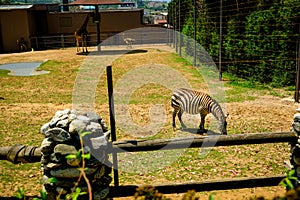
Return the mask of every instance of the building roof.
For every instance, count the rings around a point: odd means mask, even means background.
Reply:
[[[0,10],[14,10],[19,9],[17,10],[24,9],[29,9],[33,7],[33,5],[1,5],[0,8]]]
[[[119,0],[77,0],[75,1],[68,4],[69,5],[119,5],[124,3]]]

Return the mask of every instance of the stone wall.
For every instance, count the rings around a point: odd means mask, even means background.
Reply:
[[[47,123],[42,126],[41,132],[45,137],[41,145],[41,150],[42,154],[41,165],[43,173],[43,181],[44,187],[47,193],[47,199],[63,198],[67,195],[73,195],[77,192],[86,192],[87,194],[79,196],[83,199],[88,199],[87,196],[92,195],[93,199],[107,199],[109,191],[109,185],[113,179],[110,177],[112,165],[108,159],[107,150],[109,143],[110,132],[101,117],[94,113],[86,112],[81,112],[74,110],[67,109],[62,111],[57,111],[54,117]],[[89,186],[90,184],[92,193],[90,194]],[[89,180],[85,179],[85,175]]]

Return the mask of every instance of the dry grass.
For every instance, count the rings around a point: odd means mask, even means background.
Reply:
[[[0,96],[5,99],[0,101],[0,138],[3,142],[2,147],[18,143],[39,146],[43,138],[39,131],[41,126],[50,120],[56,111],[72,107],[72,97],[74,84],[78,70],[87,57],[82,55],[76,55],[74,48],[61,50],[54,50],[6,55],[1,55],[0,64],[15,62],[23,62],[49,60],[40,69],[52,71],[50,74],[27,77],[0,76]],[[209,180],[213,179],[272,175],[284,173],[283,161],[289,158],[288,144],[269,144],[267,145],[252,145],[214,148],[204,157],[200,156],[204,149],[189,149],[184,152],[178,151],[170,151],[129,154],[119,155],[121,169],[128,169],[120,171],[120,184],[136,184]],[[228,123],[228,134],[255,132],[288,131],[291,126],[293,116],[297,105],[290,101],[285,101],[278,97],[271,96],[269,90],[259,90],[242,88],[226,84],[226,93],[232,98],[231,102],[226,103],[226,109],[229,114]],[[164,50],[154,49],[149,48],[129,54],[123,55],[113,62],[114,86],[120,81],[125,74],[138,67],[153,63],[169,66],[181,73],[191,84],[195,88],[207,90],[200,76],[189,64],[176,55]],[[151,124],[149,109],[155,104],[161,104],[165,108],[167,116],[165,124],[157,134],[150,137],[154,138],[166,138],[184,136],[194,136],[188,133],[178,131],[174,133],[171,128],[171,114],[170,99],[171,91],[158,84],[148,83],[131,93],[129,111],[134,123],[142,127]],[[25,189],[27,195],[37,195],[42,187],[39,163],[14,165],[6,161],[1,161],[0,188],[1,196],[11,196],[19,188]],[[255,196],[264,195],[270,198],[278,194],[283,194],[284,189],[280,187],[270,187],[216,192],[217,199],[248,199]],[[102,74],[95,93],[95,105],[96,111],[109,123],[106,77]],[[131,132],[117,127],[117,139],[130,139],[139,137]],[[247,96],[253,96],[254,101],[238,101],[233,99],[243,99]],[[209,192],[200,193],[202,199],[207,199]],[[292,95],[282,90],[283,95]],[[171,197],[180,198],[180,195],[171,195]],[[209,118],[207,123],[210,124],[213,119]]]

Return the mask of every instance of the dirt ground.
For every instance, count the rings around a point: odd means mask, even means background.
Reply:
[[[228,103],[226,105],[226,112],[229,113],[228,124],[229,134],[234,134],[238,133],[236,130],[240,133],[253,132],[263,132],[264,130],[268,130],[275,132],[289,131],[291,127],[293,119],[293,116],[300,104],[295,104],[292,96],[287,98],[281,98],[268,95],[258,97],[253,101]],[[55,60],[62,61],[68,61],[71,56],[73,60],[78,63],[84,60],[84,55],[74,56],[75,48],[71,48],[64,50],[52,50],[37,52],[30,52],[22,53],[23,56],[20,57],[21,54],[3,55],[0,54],[0,64],[8,62],[27,61]],[[268,187],[264,188],[253,188],[236,190],[220,191],[207,192],[199,193],[200,199],[208,199],[209,194],[213,193],[216,199],[225,200],[248,199],[260,196],[264,196],[270,199],[278,195],[283,195],[285,191],[283,187]],[[50,113],[55,111],[64,109],[71,105],[57,105],[53,104],[45,105],[32,104],[28,103],[29,104],[20,105],[20,109],[27,110],[25,109],[31,110],[38,109],[41,107],[48,108]],[[18,108],[3,104],[0,104],[1,109],[15,109],[17,113]],[[167,195],[174,199],[182,199],[182,194]],[[120,199],[133,199],[132,197],[128,198],[117,198]],[[288,151],[286,154],[288,160]],[[230,130],[234,130],[231,133]]]

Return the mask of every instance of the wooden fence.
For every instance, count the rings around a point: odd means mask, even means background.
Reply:
[[[134,39],[134,45],[138,45],[167,44],[173,43],[174,34],[171,29],[159,28],[153,28],[149,27],[145,28],[135,29],[127,31],[122,34],[118,33],[101,33],[101,46],[113,46],[126,45],[124,41],[124,34],[128,35]],[[33,37],[30,38],[31,48],[36,50],[45,49],[57,49],[61,48],[74,47],[76,46],[75,39],[73,34],[66,35],[65,33],[60,35],[45,36]],[[87,44],[89,47],[93,47],[97,46],[97,34],[89,34],[87,40]]]
[[[224,135],[189,138],[163,139],[147,140],[116,141],[112,143],[111,152],[120,153],[125,152],[152,151],[163,149],[200,148],[204,143],[206,147],[229,146],[236,145],[257,144],[278,143],[288,142],[289,143],[296,143],[298,138],[295,132],[278,132],[274,133],[250,133],[246,134]],[[152,185],[160,192],[165,194],[178,193],[183,193],[189,190],[194,190],[198,192],[204,191],[221,190],[236,189],[258,187],[277,186],[282,179],[287,176],[283,174],[280,174],[269,177],[234,178],[228,179],[197,182],[162,184]],[[111,186],[111,197],[118,197],[133,196],[138,185],[129,185],[125,186]]]
[[[116,153],[146,151],[155,151],[163,148],[168,149],[198,148],[205,144],[205,147],[212,147],[238,145],[255,144],[278,143],[296,143],[298,138],[295,132],[277,132],[273,133],[258,133],[238,134],[230,135],[210,136],[190,138],[161,139],[149,140],[134,140],[118,141],[112,142],[108,153]],[[282,179],[285,178],[285,174],[281,174],[268,177],[261,177],[239,178],[197,182],[164,184],[152,185],[160,192],[165,194],[176,193],[183,193],[189,190],[194,190],[198,192],[205,191],[235,189],[256,187],[277,186]],[[111,197],[118,197],[133,196],[136,190],[139,185],[125,185],[123,186],[111,186]],[[25,158],[16,159],[15,163],[26,160],[29,162],[39,162],[41,155],[40,149],[34,146],[34,151],[32,151],[30,155]],[[0,147],[0,160],[8,160],[9,151],[12,147]]]

